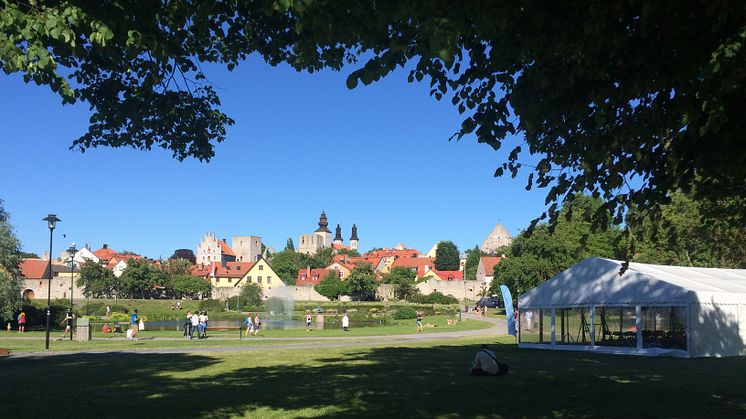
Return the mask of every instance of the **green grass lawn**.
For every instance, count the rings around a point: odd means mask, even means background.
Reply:
[[[397,320],[388,322],[385,326],[352,328],[347,333],[340,329],[330,329],[306,331],[305,329],[295,330],[263,330],[259,336],[244,337],[240,342],[238,338],[238,331],[208,331],[210,338],[203,341],[164,341],[157,338],[183,338],[183,333],[176,331],[142,331],[137,335],[141,340],[134,342],[123,340],[123,334],[104,334],[99,331],[94,332],[94,338],[102,338],[86,342],[59,340],[62,335],[62,331],[56,331],[51,334],[50,349],[54,351],[87,350],[113,350],[122,348],[131,349],[146,349],[179,347],[199,345],[206,346],[246,345],[261,342],[260,344],[271,344],[261,341],[263,337],[314,339],[319,338],[400,335],[416,332],[415,320]],[[10,349],[14,352],[35,352],[44,351],[44,331],[26,332],[23,336],[37,338],[33,340],[12,340],[20,335],[14,332],[0,332],[0,347]],[[453,326],[447,326],[448,316],[432,316],[424,320],[439,327],[424,329],[424,334],[456,331],[488,329],[492,324],[475,320],[466,320]],[[231,342],[211,338],[233,338]]]
[[[3,417],[46,417],[52,408],[56,417],[275,417],[279,418],[335,416],[342,417],[668,417],[746,417],[745,358],[705,359],[675,359],[602,355],[583,353],[516,349],[512,336],[425,343],[301,349],[273,348],[255,351],[185,354],[83,354],[34,359],[0,359]],[[465,373],[479,343],[487,341],[512,371],[505,377],[470,377]]]

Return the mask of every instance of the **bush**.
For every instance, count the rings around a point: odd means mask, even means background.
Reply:
[[[222,311],[225,306],[225,304],[219,300],[209,299],[207,300],[201,300],[198,305],[198,309],[201,311],[206,311],[211,312],[209,311],[217,312]]]
[[[417,312],[414,308],[407,306],[403,306],[396,310],[392,318],[400,320],[406,319],[412,319],[416,318]]]
[[[130,320],[130,316],[124,313],[118,312],[113,312],[109,317],[108,321],[115,322],[121,322],[128,321]]]
[[[259,305],[254,305],[242,297],[235,296],[228,299],[227,301],[231,310],[235,310],[237,308],[237,304],[240,304],[240,309],[246,311],[259,311],[263,310],[263,305],[260,300]]]
[[[458,300],[452,295],[445,295],[437,291],[436,291],[426,296],[426,302],[430,304],[458,304]]]

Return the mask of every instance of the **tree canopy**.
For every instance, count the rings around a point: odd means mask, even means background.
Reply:
[[[465,263],[464,272],[464,279],[469,280],[476,280],[476,275],[480,259],[480,258],[486,254],[480,250],[478,246],[474,245],[476,246],[472,249],[466,250],[467,256]]]
[[[0,0],[0,65],[6,73],[21,73],[25,80],[46,86],[61,96],[63,103],[86,102],[92,110],[90,127],[71,146],[81,150],[100,146],[168,149],[180,160],[190,156],[207,161],[214,155],[214,143],[223,141],[233,120],[220,110],[220,100],[200,63],[219,63],[231,70],[253,52],[274,66],[285,61],[298,71],[353,68],[347,79],[348,88],[370,84],[403,67],[409,72],[409,80],[429,83],[433,98],[449,100],[464,117],[452,138],[472,137],[498,151],[510,134],[523,135],[524,143],[514,147],[498,165],[495,176],[528,170],[528,186],[547,188],[548,218],[555,223],[562,203],[584,190],[606,201],[594,217],[600,226],[610,217],[621,223],[628,207],[653,207],[668,202],[670,191],[681,190],[710,198],[746,196],[746,151],[742,146],[746,120],[740,115],[746,104],[746,5],[740,0],[713,2],[584,1],[578,2],[410,1],[406,2],[363,0],[357,2],[268,0],[225,2],[57,2],[53,4]],[[539,156],[538,164],[525,164],[528,154]]]
[[[457,247],[452,241],[443,241],[438,243],[436,251],[436,255],[434,264],[436,270],[445,271],[456,271],[460,269],[460,255]]]
[[[531,232],[524,230],[515,238],[505,259],[495,266],[490,293],[500,295],[499,285],[506,284],[516,296],[527,291],[581,260],[591,256],[617,258],[625,245],[621,240],[621,232],[616,226],[608,225],[605,230],[594,230],[589,221],[584,220],[583,213],[595,212],[602,204],[600,200],[586,196],[579,196],[568,205],[561,210],[561,216],[553,231],[548,224],[540,224]]]
[[[335,300],[347,292],[347,282],[342,282],[337,273],[332,271],[327,273],[314,288],[318,293],[332,300]]]
[[[345,283],[346,283],[347,291],[354,300],[365,301],[370,301],[376,299],[376,292],[379,284],[375,276],[375,272],[369,264],[360,264],[353,269]]]
[[[22,300],[21,296],[22,284],[18,269],[18,265],[20,261],[20,243],[16,237],[11,226],[8,222],[9,216],[7,212],[5,212],[2,199],[0,202],[0,319],[13,319],[14,312],[20,307]]]

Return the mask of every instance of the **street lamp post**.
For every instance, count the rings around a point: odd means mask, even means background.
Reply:
[[[77,250],[74,242],[68,250],[69,255],[70,253],[71,267],[71,285],[70,290],[71,294],[70,299],[70,309],[72,314],[73,308],[73,304],[74,304],[73,300],[74,282],[74,274],[75,262],[74,258]],[[71,342],[73,339],[73,332],[71,328],[70,338]]]
[[[54,214],[47,214],[49,215],[42,220],[47,221],[50,232],[48,273],[48,295],[47,302],[46,325],[46,333],[45,346],[46,350],[49,350],[49,343],[51,324],[51,283],[53,275],[52,272],[52,248],[53,232],[56,223],[62,221]]]

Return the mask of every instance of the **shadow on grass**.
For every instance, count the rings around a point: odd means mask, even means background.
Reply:
[[[276,353],[269,351],[222,354],[218,357],[182,354],[83,354],[26,360],[6,360],[0,363],[3,378],[0,389],[3,399],[14,401],[2,408],[4,417],[37,417],[52,411],[56,417],[142,417],[251,416],[255,409],[281,416],[311,416],[316,410],[337,416],[392,417],[558,416],[571,417],[668,417],[707,416],[737,417],[746,415],[746,395],[743,390],[746,358],[684,360],[613,356],[531,350],[517,350],[514,345],[492,345],[499,359],[511,365],[511,374],[505,377],[471,377],[467,375],[468,364],[477,348],[473,346],[444,345],[431,347],[349,348],[340,350],[308,349],[303,351],[319,351],[309,364],[271,359]],[[271,365],[252,366],[252,361]]]

